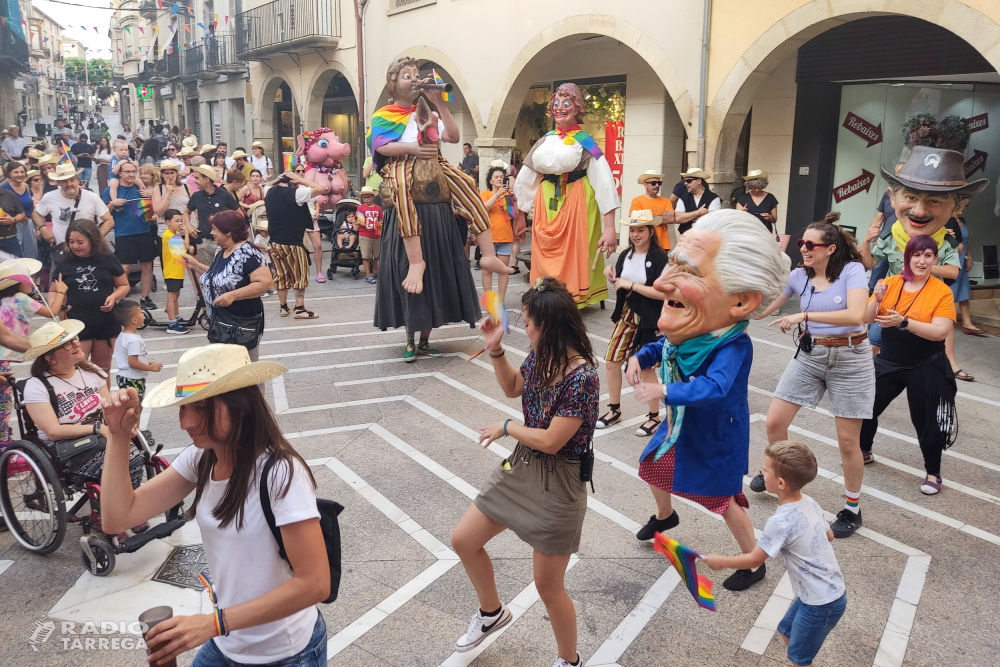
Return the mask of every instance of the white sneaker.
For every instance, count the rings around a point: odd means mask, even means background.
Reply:
[[[578,653],[576,665],[567,661],[561,657],[556,659],[552,666],[553,667],[580,667],[581,663],[580,657]]]
[[[472,617],[467,631],[456,643],[456,651],[460,653],[470,651],[480,644],[490,635],[509,624],[512,619],[512,614],[502,602],[499,615],[491,618],[483,617],[478,609]]]

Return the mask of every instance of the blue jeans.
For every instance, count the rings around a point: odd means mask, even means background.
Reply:
[[[253,665],[255,667],[327,667],[327,629],[323,615],[319,612],[312,637],[306,647],[300,653],[270,663]],[[214,640],[202,645],[190,667],[242,667],[243,663],[233,661],[226,657],[216,646]]]
[[[15,257],[21,257],[21,246],[16,235],[8,239],[4,239],[0,240],[0,251],[8,253]]]
[[[89,187],[90,182],[92,174],[92,167],[85,167],[87,168],[82,168],[82,172],[79,177],[81,184]]]
[[[871,293],[878,281],[885,278],[889,269],[889,264],[887,259],[881,259],[871,270],[869,284],[869,290]]]
[[[802,603],[797,597],[778,626],[778,632],[789,639],[787,657],[795,665],[811,665],[830,631],[836,626],[846,610],[847,598],[846,591],[840,598],[827,604],[814,606]]]
[[[37,242],[35,234],[36,230],[32,221],[30,218],[24,222],[18,223],[17,230],[17,238],[19,242],[21,250],[20,256],[25,258],[38,259]]]
[[[882,327],[876,321],[868,325],[868,338],[871,345],[881,347],[882,343]]]

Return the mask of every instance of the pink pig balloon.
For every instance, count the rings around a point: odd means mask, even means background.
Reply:
[[[321,185],[329,191],[330,195],[322,195],[317,198],[320,210],[330,210],[347,195],[349,186],[347,177],[340,162],[351,153],[349,144],[340,142],[337,134],[328,128],[322,128],[301,134],[297,138],[298,146],[296,153],[300,162],[304,161],[306,165],[305,179]]]

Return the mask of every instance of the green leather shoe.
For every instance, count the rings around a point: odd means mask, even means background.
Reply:
[[[416,360],[416,355],[417,351],[413,339],[409,339],[406,346],[403,357],[404,362],[412,362]]]

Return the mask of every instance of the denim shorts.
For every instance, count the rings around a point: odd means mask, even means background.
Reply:
[[[494,242],[495,254],[498,256],[508,256],[512,254],[513,242]]]
[[[868,325],[868,333],[870,344],[879,347],[882,345],[882,327],[876,321]]]
[[[327,628],[322,613],[318,613],[312,636],[306,647],[298,654],[269,663],[252,665],[254,667],[327,667]],[[235,662],[226,657],[216,646],[213,639],[202,645],[190,667],[244,667],[244,663]]]
[[[847,599],[846,591],[840,598],[827,604],[814,606],[805,604],[796,598],[778,626],[778,632],[789,639],[787,657],[795,665],[811,665],[829,633],[837,624],[846,610]]]
[[[829,393],[830,411],[834,416],[853,419],[871,419],[875,393],[875,373],[871,344],[866,340],[853,346],[827,347],[814,344],[812,352],[799,351],[797,357],[791,360],[782,376],[774,393],[775,397],[800,406],[813,407],[817,405],[825,393]]]

